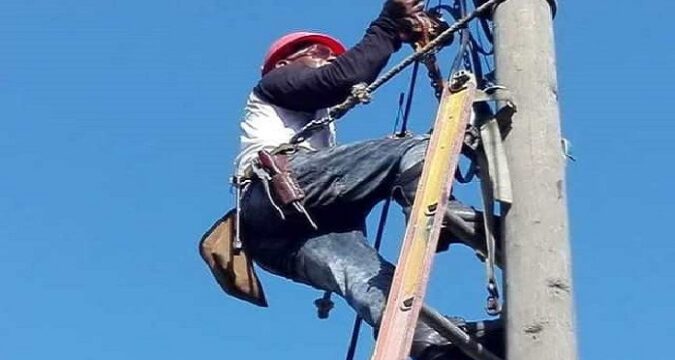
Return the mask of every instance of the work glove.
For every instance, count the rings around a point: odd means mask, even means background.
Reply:
[[[399,28],[399,35],[402,41],[406,43],[414,43],[423,40],[427,41],[430,39],[424,37],[432,36],[435,24],[425,12],[418,12],[418,13],[407,16],[397,21]]]
[[[384,4],[383,9],[383,13],[392,18],[393,20],[398,21],[406,17],[411,16],[424,10],[424,0],[387,0]]]
[[[415,43],[420,42],[421,46],[446,28],[439,20],[430,18],[424,10],[425,1],[421,0],[387,0],[384,5],[383,13],[397,23],[400,38],[402,42],[409,43]]]
[[[442,18],[424,12],[420,12],[399,20],[399,36],[403,42],[412,44],[415,49],[424,46],[450,27]],[[447,46],[453,42],[453,35],[445,38],[442,44],[443,46]]]

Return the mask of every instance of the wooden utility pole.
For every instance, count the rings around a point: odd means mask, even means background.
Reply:
[[[562,150],[552,21],[555,10],[555,0],[510,0],[499,5],[494,14],[495,32],[495,55],[497,83],[511,89],[518,111],[513,120],[513,127],[506,140],[505,145],[512,178],[513,192],[513,205],[505,211],[504,238],[505,262],[507,360],[577,360],[574,303],[571,279],[571,261],[566,200],[565,170],[566,160]]]

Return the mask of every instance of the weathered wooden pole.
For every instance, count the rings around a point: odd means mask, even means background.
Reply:
[[[507,360],[577,360],[574,302],[571,278],[571,260],[566,199],[565,170],[566,160],[562,152],[553,28],[552,23],[556,3],[552,0],[508,0],[497,7],[494,14],[495,32],[495,55],[497,82],[509,88],[514,96],[518,111],[513,120],[513,127],[505,143],[513,183],[513,204],[505,212],[504,236],[505,264]]]

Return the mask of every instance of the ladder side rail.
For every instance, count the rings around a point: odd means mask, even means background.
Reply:
[[[427,151],[424,165],[400,254],[398,263],[372,359],[377,360],[404,360],[408,358],[415,327],[421,308],[446,208],[466,129],[471,113],[476,90],[475,78],[469,72],[461,72],[454,76],[450,85],[445,87],[434,124],[434,128]]]

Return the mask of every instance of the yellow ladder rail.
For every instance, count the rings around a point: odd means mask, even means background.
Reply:
[[[464,138],[466,128],[469,121],[476,92],[476,83],[474,75],[464,71],[454,75],[451,81],[445,86],[440,102],[432,134],[426,154],[424,166],[406,231],[397,266],[372,360],[406,360],[409,355],[416,323],[422,306],[431,267],[444,217],[445,211]]]

